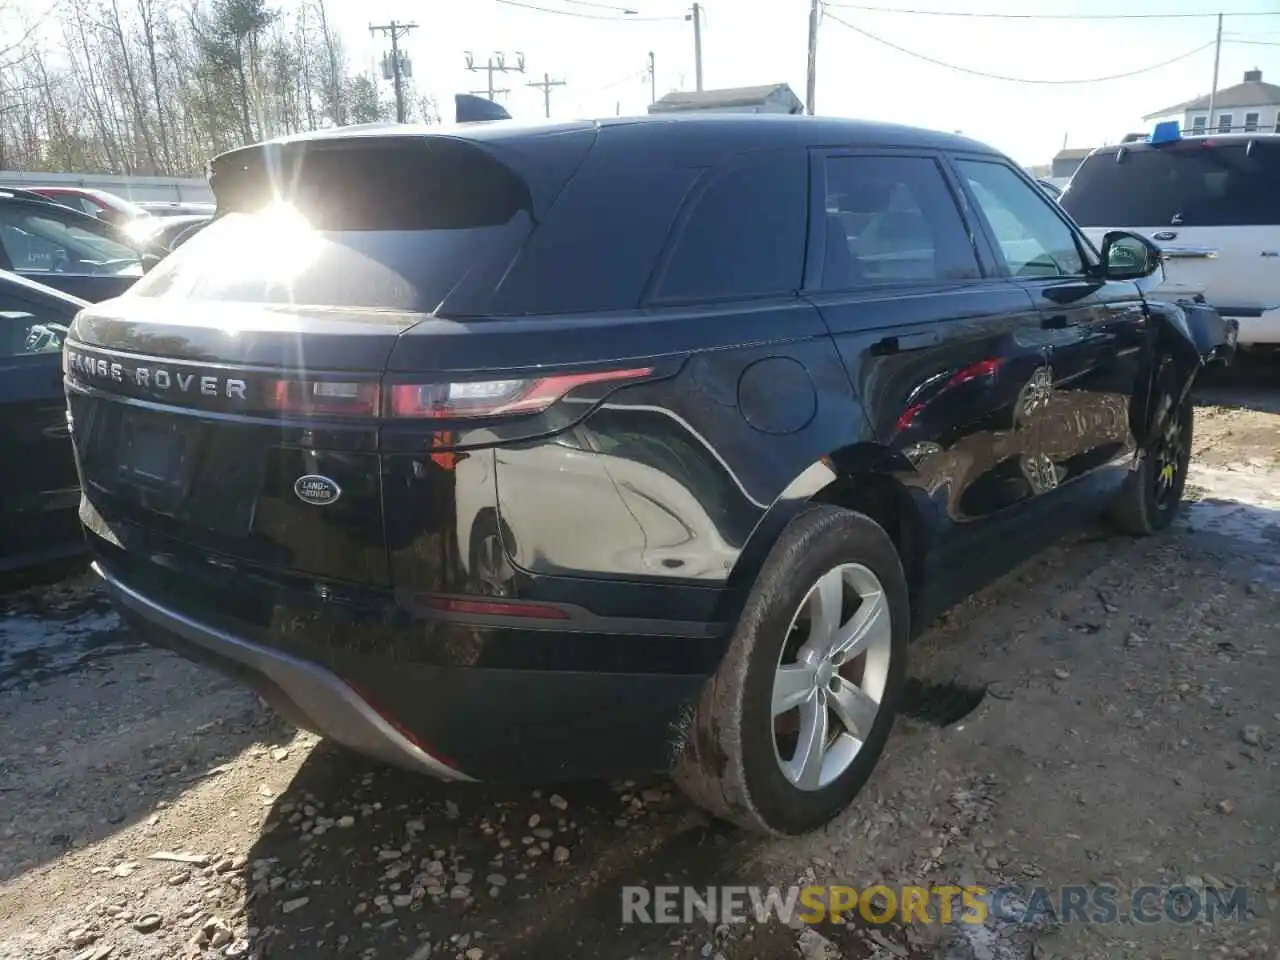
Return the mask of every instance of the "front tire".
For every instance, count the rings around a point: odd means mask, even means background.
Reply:
[[[1194,431],[1194,408],[1190,395],[1185,396],[1175,410],[1169,411],[1175,402],[1172,361],[1166,359],[1158,378],[1161,388],[1155,419],[1157,423],[1169,412],[1167,423],[1157,436],[1152,437],[1136,468],[1126,478],[1125,483],[1109,510],[1110,521],[1122,532],[1134,536],[1149,536],[1169,527],[1179,509],[1188,475]]]
[[[790,523],[770,553],[747,600],[727,653],[703,692],[675,771],[675,781],[693,801],[717,816],[759,833],[800,835],[823,826],[850,804],[870,775],[886,743],[905,676],[910,613],[907,585],[898,553],[884,529],[862,513],[822,504],[808,509]]]

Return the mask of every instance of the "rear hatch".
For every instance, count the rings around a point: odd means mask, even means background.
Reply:
[[[1076,172],[1060,202],[1097,245],[1108,230],[1127,229],[1146,235],[1165,251],[1167,282],[1160,292],[1167,294],[1201,293],[1225,315],[1248,316],[1280,306],[1280,161],[1280,137],[1263,136],[1189,137],[1158,145],[1140,143],[1106,149],[1090,155]]]
[[[126,296],[95,306],[76,318],[64,355],[73,434],[86,502],[82,514],[91,528],[118,540],[128,531],[150,555],[180,544],[214,558],[375,586],[389,584],[379,450],[379,423],[385,407],[381,379],[398,336],[439,311],[479,312],[530,231],[537,209],[531,184],[546,190],[546,176],[517,174],[482,143],[457,137],[398,134],[267,144],[236,151],[215,161],[211,180],[218,199],[218,218],[143,278]]]

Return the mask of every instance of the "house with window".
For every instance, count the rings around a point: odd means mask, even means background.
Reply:
[[[1177,120],[1184,132],[1196,134],[1238,132],[1280,132],[1280,86],[1263,81],[1261,69],[1246,71],[1242,82],[1218,91],[1214,97],[1205,95],[1145,116],[1144,120],[1151,122]]]

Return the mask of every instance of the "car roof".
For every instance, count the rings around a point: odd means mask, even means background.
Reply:
[[[1269,131],[1261,131],[1246,133],[1216,133],[1208,131],[1203,134],[1183,134],[1177,139],[1158,144],[1154,144],[1145,140],[1136,140],[1125,143],[1105,146],[1094,149],[1088,156],[1114,156],[1121,152],[1142,152],[1159,151],[1180,142],[1194,142],[1206,147],[1220,145],[1245,144],[1256,141],[1280,143],[1280,133]]]
[[[689,148],[704,143],[709,153],[739,146],[754,149],[833,146],[894,147],[955,150],[999,155],[995,149],[963,136],[901,125],[845,118],[766,114],[689,113],[557,122],[530,122],[510,120],[444,125],[369,124],[321,130],[280,138],[266,143],[291,144],[373,138],[424,138],[442,136],[496,145],[595,129],[601,137],[626,130],[630,143],[639,148],[650,142],[657,149],[676,141]],[[227,152],[224,157],[244,149],[261,148],[261,143]]]
[[[0,269],[0,286],[22,293],[52,300],[56,300],[76,309],[80,309],[90,304],[86,301],[13,272]]]

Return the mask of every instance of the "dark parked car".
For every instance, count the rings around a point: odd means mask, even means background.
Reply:
[[[143,244],[152,252],[160,256],[170,253],[188,240],[212,220],[212,215],[200,214],[196,215],[169,215],[152,217],[149,223],[138,223],[131,232],[133,241]]]
[[[713,812],[761,831],[800,832],[822,825],[851,801],[879,758],[906,675],[908,638],[937,612],[1106,507],[1125,531],[1147,535],[1171,523],[1186,480],[1193,417],[1185,390],[1224,336],[1213,313],[1144,299],[1160,259],[1146,240],[1116,232],[1096,251],[1055,202],[1004,156],[968,139],[894,126],[807,117],[689,116],[559,124],[341,130],[237,149],[211,164],[220,216],[119,299],[79,314],[66,347],[67,387],[89,536],[99,570],[122,613],[144,637],[241,676],[296,721],[355,749],[444,779],[563,779],[671,769],[689,794]]]
[[[32,199],[30,191],[12,191],[0,189],[0,270],[11,271],[91,302],[108,299],[124,292],[143,272],[144,251],[121,230],[93,216],[52,201]]]
[[[83,552],[86,544],[77,517],[80,492],[68,430],[61,367],[61,345],[73,318],[87,303],[11,273],[0,271],[0,571]]]

